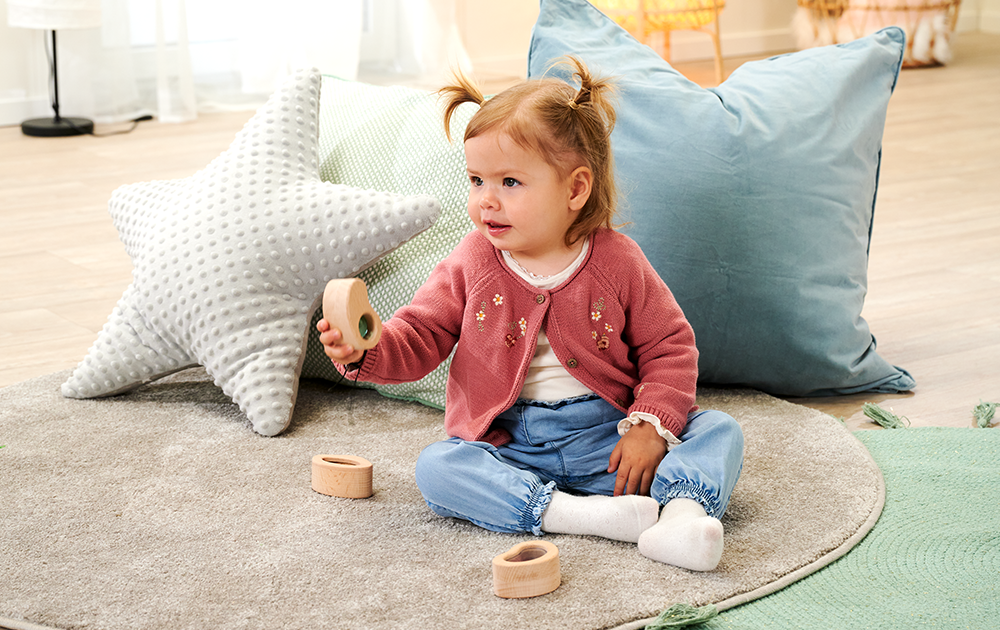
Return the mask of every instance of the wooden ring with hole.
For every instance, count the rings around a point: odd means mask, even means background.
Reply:
[[[558,547],[547,541],[528,541],[516,545],[506,552],[493,558],[492,564],[494,593],[501,598],[528,598],[547,594],[557,589],[561,581]]]
[[[371,462],[361,457],[346,455],[317,455],[312,458],[312,489],[317,492],[331,496],[346,498],[367,498],[373,495],[372,483],[373,475],[373,468]]]
[[[342,334],[343,343],[351,345],[356,350],[368,350],[377,344],[381,334],[382,323],[370,304],[365,283],[359,278],[333,279],[327,283],[322,300],[323,316],[333,328],[339,329]]]

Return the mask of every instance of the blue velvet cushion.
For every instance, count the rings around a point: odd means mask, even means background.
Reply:
[[[613,142],[627,228],[674,293],[696,332],[701,383],[748,385],[777,395],[806,396],[910,390],[916,383],[905,370],[892,366],[876,353],[876,342],[861,314],[867,286],[867,262],[887,105],[896,82],[904,50],[904,33],[894,26],[847,44],[812,49],[744,64],[717,88],[704,89],[685,78],[649,48],[641,44],[584,0],[543,0],[530,45],[529,77],[549,73],[552,60],[568,54],[578,55],[595,73],[619,77],[619,119]]]

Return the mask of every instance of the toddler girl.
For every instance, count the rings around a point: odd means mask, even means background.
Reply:
[[[351,378],[384,384],[414,381],[429,373],[454,351],[446,391],[445,427],[450,439],[428,446],[417,459],[415,480],[430,509],[439,515],[464,519],[493,531],[591,535],[637,543],[640,552],[651,559],[702,572],[716,568],[724,548],[721,521],[742,466],[743,438],[739,425],[728,415],[695,407],[697,353],[693,332],[667,287],[632,240],[612,229],[616,198],[609,133],[615,121],[610,82],[593,78],[580,60],[569,59],[579,90],[554,78],[526,81],[488,100],[463,76],[442,91],[446,99],[445,132],[457,107],[469,101],[481,106],[467,126],[464,139],[470,190],[467,210],[476,228],[438,265],[410,303],[384,323],[379,345],[363,353],[343,343],[341,333],[323,319],[317,324],[326,353]]]

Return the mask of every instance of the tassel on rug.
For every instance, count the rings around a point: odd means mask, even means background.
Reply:
[[[717,608],[711,604],[698,608],[686,603],[677,603],[660,613],[653,622],[645,626],[644,630],[660,630],[697,625],[716,617],[718,613]]]
[[[990,402],[983,402],[981,399],[979,403],[973,410],[973,416],[976,422],[977,428],[988,428],[991,426],[995,413],[996,408],[1000,403]]]
[[[905,417],[901,417],[885,409],[874,403],[864,403],[863,408],[863,413],[870,418],[873,422],[886,429],[892,429],[907,428],[911,422]]]

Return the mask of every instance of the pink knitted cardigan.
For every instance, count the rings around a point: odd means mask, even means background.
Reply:
[[[552,290],[540,290],[525,282],[506,265],[500,253],[478,232],[470,233],[435,269],[409,305],[402,307],[384,324],[380,344],[368,351],[359,368],[347,376],[370,382],[386,384],[416,381],[437,367],[455,348],[446,389],[445,427],[449,436],[501,445],[511,439],[507,432],[490,427],[495,418],[516,401],[535,351],[535,341],[542,326],[557,357],[572,376],[627,415],[635,410],[655,415],[673,435],[680,435],[694,406],[698,355],[692,330],[675,299],[633,240],[613,230],[602,229],[593,234],[587,258],[567,282]]]

